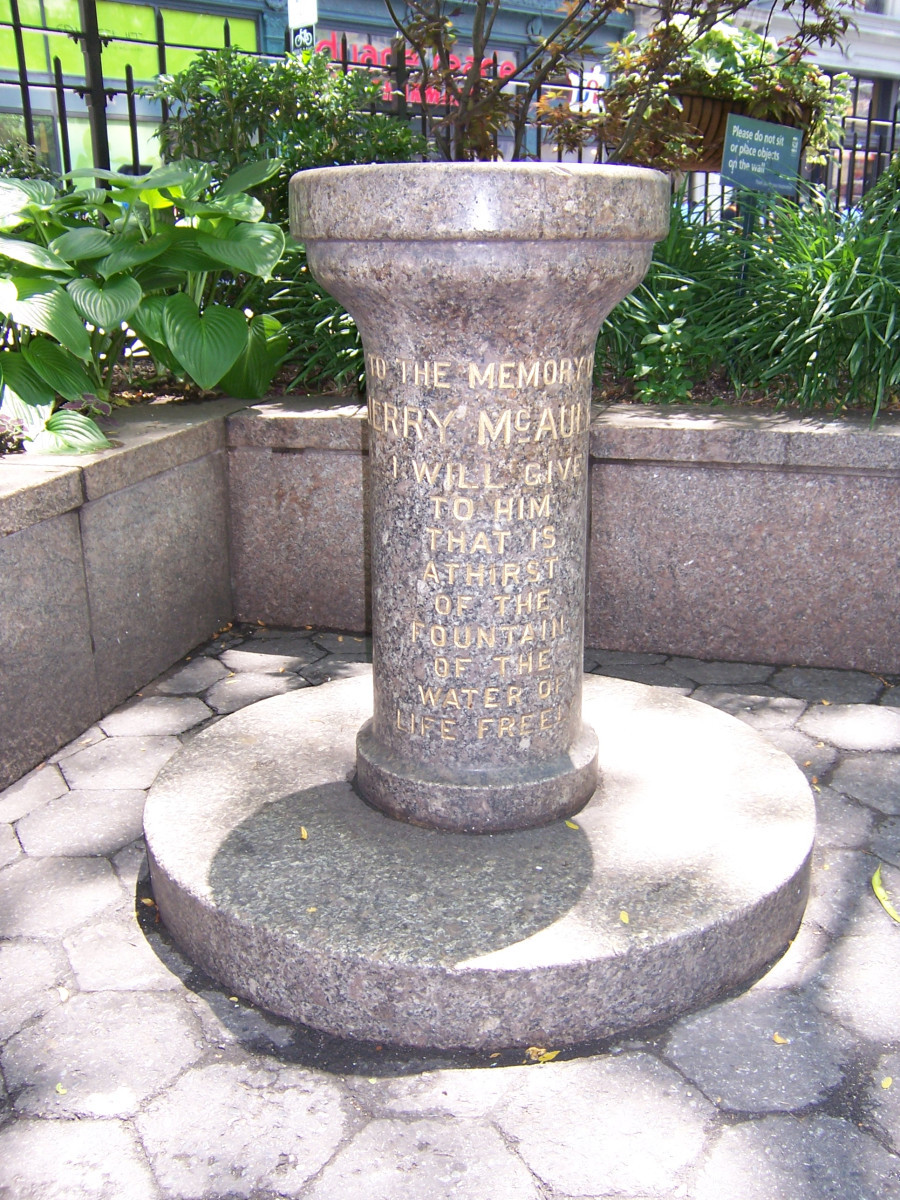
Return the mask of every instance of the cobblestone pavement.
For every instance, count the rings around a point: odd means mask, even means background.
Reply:
[[[900,927],[877,902],[869,882],[878,863],[900,908],[900,680],[859,673],[699,661],[658,655],[588,652],[588,669],[677,690],[728,711],[763,733],[801,765],[814,787],[820,821],[810,906],[804,926],[788,953],[752,990],[671,1024],[591,1048],[561,1047],[554,1061],[529,1064],[523,1051],[492,1055],[412,1052],[333,1039],[271,1017],[215,986],[178,953],[155,918],[140,834],[144,794],[162,765],[195,730],[254,700],[358,670],[369,646],[348,634],[229,628],[0,796],[0,1197],[128,1200],[298,1197],[306,1200],[551,1200],[597,1197],[756,1200],[886,1200],[900,1196]]]

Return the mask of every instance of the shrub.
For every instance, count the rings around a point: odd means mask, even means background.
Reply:
[[[0,240],[0,309],[6,317],[0,359],[3,413],[21,424],[26,442],[43,451],[99,448],[108,444],[90,415],[104,411],[113,371],[136,334],[161,371],[170,371],[205,390],[219,385],[240,398],[254,398],[264,393],[288,345],[277,321],[269,313],[248,311],[247,298],[259,279],[270,278],[286,243],[281,227],[262,222],[263,206],[241,189],[263,182],[280,165],[273,161],[251,164],[214,187],[211,168],[201,163],[171,165],[140,178],[91,169],[84,172],[106,185],[62,193],[45,181],[5,180],[0,185],[5,233]]]
[[[209,164],[220,178],[249,161],[278,157],[281,167],[259,194],[271,219],[286,222],[288,181],[294,172],[311,167],[411,160],[425,151],[425,143],[403,120],[370,110],[381,97],[381,85],[364,71],[336,72],[325,55],[290,55],[273,60],[248,56],[231,47],[199,54],[186,70],[175,75],[164,75],[144,93],[169,105],[169,116],[158,132],[165,159],[195,158]]]

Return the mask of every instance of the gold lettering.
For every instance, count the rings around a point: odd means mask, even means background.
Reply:
[[[468,379],[470,391],[479,387],[485,387],[493,389],[495,385],[495,364],[489,363],[482,374],[476,364],[470,362]]]
[[[539,364],[536,360],[531,366],[526,368],[526,364],[521,361],[518,365],[518,388],[530,387],[538,387]]]
[[[492,424],[490,417],[483,411],[479,412],[478,431],[478,445],[487,445],[489,440],[492,445],[502,433],[504,444],[509,445],[511,440],[511,415],[507,409],[498,419],[496,425]]]

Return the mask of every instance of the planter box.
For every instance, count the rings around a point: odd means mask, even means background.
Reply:
[[[871,431],[864,420],[755,415],[747,411],[650,410],[621,405],[601,412],[591,430],[592,491],[587,639],[588,645],[725,659],[900,672],[900,430],[900,422],[891,417]]]
[[[6,456],[0,464],[0,789],[71,739],[227,622],[231,614],[228,540],[225,416],[240,405],[235,401],[196,406],[138,408],[117,413],[116,448],[87,456]]]
[[[292,400],[245,407],[239,401],[124,410],[114,450],[70,458],[5,457],[0,467],[0,789],[16,779],[232,619],[363,632],[369,623],[364,485],[367,458],[364,408]],[[900,423],[891,417],[871,432],[864,421],[760,416],[748,412],[658,410],[624,406],[598,410],[591,433],[591,509],[586,644],[605,648],[900,673]]]

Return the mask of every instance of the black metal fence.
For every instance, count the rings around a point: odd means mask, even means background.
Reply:
[[[17,0],[9,0],[11,19],[0,27],[11,32],[14,56],[5,62],[0,51],[0,140],[20,139],[36,149],[38,156],[54,171],[69,171],[74,166],[114,167],[136,175],[145,172],[158,154],[154,132],[169,119],[166,107],[143,96],[141,85],[168,71],[174,53],[182,64],[186,53],[233,45],[233,23],[224,17],[205,46],[167,38],[164,13],[152,7],[153,37],[103,33],[98,24],[96,0],[72,0],[77,3],[78,27],[23,24]],[[811,178],[829,188],[842,206],[853,208],[900,150],[898,105],[885,105],[884,81],[857,80],[852,95],[852,110],[843,120],[842,142],[831,147],[826,165],[812,168]],[[380,110],[425,127],[425,116],[412,65],[400,42],[375,63],[351,62],[345,35],[333,64],[336,71],[364,70],[377,75],[382,84]],[[602,160],[602,147],[563,155],[536,118],[528,130],[527,156],[532,159]],[[571,88],[573,106],[589,112],[602,101],[602,79],[596,67],[570,75],[560,85]],[[691,179],[688,194],[697,201],[709,201],[722,194],[717,175],[701,175]],[[240,52],[265,58],[248,40],[245,29]],[[483,65],[484,73],[497,77],[497,57]],[[36,39],[43,39],[43,53],[35,54]],[[440,96],[430,95],[431,104],[440,104]],[[139,72],[128,59],[140,59]],[[146,14],[149,6],[133,6]],[[497,149],[504,151],[502,136]]]

